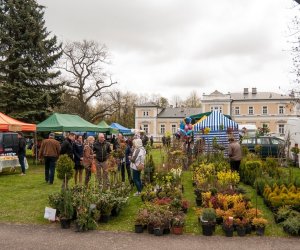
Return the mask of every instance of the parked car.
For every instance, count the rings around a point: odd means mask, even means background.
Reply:
[[[0,132],[0,155],[10,153],[17,153],[18,147],[18,140],[17,133],[11,132]]]
[[[285,147],[285,142],[284,140],[277,137],[271,136],[260,136],[256,137],[244,138],[242,141],[242,146],[246,146],[249,150],[249,151],[254,153],[255,151],[255,146],[259,145],[260,147],[261,145],[261,149],[260,153],[262,158],[271,157],[279,158],[280,157],[284,157]]]

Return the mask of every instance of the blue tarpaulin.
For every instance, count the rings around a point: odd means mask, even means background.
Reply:
[[[113,123],[109,126],[112,128],[117,129],[120,133],[125,134],[132,134],[131,129],[129,129],[117,123]]]

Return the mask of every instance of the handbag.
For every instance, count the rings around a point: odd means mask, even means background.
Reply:
[[[136,164],[136,167],[138,171],[143,171],[144,169],[144,163],[142,163],[141,156],[140,157],[140,162],[137,166]]]
[[[91,171],[92,173],[96,173],[96,165],[95,161],[92,161],[91,167]]]
[[[145,164],[141,163],[140,164],[136,166],[138,171],[143,171],[144,169],[144,165]]]

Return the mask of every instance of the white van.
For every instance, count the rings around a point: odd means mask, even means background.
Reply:
[[[285,136],[286,140],[289,134],[290,137],[291,147],[294,147],[296,143],[300,145],[300,117],[292,117],[294,118],[290,118],[287,120],[287,124],[285,126]]]
[[[255,137],[257,132],[257,126],[254,124],[238,124],[238,127],[240,135],[250,137]],[[244,134],[244,131],[246,131],[246,134]]]

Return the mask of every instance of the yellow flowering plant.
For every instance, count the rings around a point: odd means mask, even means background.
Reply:
[[[240,176],[239,176],[238,172],[234,171],[221,171],[217,173],[217,177],[219,185],[221,185],[223,187],[230,187],[230,185],[233,186],[237,186],[240,180]]]

